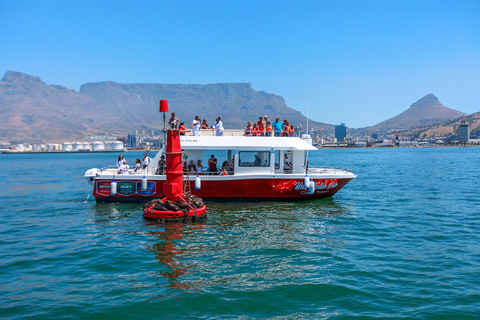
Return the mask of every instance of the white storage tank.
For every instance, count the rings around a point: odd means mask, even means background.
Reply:
[[[93,143],[93,148],[92,148],[94,151],[98,151],[105,150],[105,144],[101,141],[96,141],[94,142]]]
[[[83,150],[91,150],[92,148],[90,143],[88,142],[83,142]]]
[[[124,143],[121,141],[117,141],[119,140],[111,142],[111,145],[112,149],[110,150],[124,150]]]
[[[75,142],[73,145],[73,151],[79,151],[83,150],[83,143],[81,142]]]
[[[54,149],[54,145],[50,143],[50,144],[47,145],[47,150],[48,152],[52,152]]]
[[[73,151],[73,144],[69,142],[64,142],[63,145],[63,151]]]
[[[54,149],[55,151],[59,151],[62,150],[62,145],[60,144],[54,144]]]

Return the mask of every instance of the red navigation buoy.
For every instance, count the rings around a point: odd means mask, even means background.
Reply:
[[[167,135],[166,158],[166,181],[163,185],[163,191],[166,196],[161,199],[156,199],[151,201],[144,206],[144,217],[148,219],[161,220],[195,220],[201,218],[205,218],[206,214],[206,207],[203,203],[202,199],[193,195],[183,193],[183,180],[182,155],[179,131],[170,129]],[[160,100],[165,102],[166,105],[167,100]]]

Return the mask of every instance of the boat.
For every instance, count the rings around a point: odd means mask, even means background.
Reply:
[[[180,136],[184,163],[188,163],[193,159],[195,164],[200,159],[204,168],[202,173],[183,173],[185,192],[204,199],[227,200],[277,200],[290,201],[306,199],[331,197],[357,175],[346,169],[308,166],[308,153],[317,149],[310,143],[298,137],[270,137],[226,136]],[[164,146],[143,171],[135,173],[130,169],[126,174],[118,174],[117,167],[93,168],[86,171],[84,176],[93,186],[93,194],[97,202],[146,202],[165,195],[164,185],[166,177],[158,168],[159,159],[166,154]],[[213,155],[217,160],[216,171],[207,170],[208,160]],[[222,173],[221,166],[224,161],[228,161],[229,169]],[[292,168],[286,168],[290,161]]]

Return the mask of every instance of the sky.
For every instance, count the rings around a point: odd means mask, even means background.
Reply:
[[[251,83],[253,89],[283,96],[287,105],[316,121],[334,124],[344,123],[351,128],[370,126],[401,113],[413,103],[429,93],[435,94],[443,105],[469,114],[480,111],[480,1],[365,0],[305,1],[91,1],[14,1],[0,0],[0,76],[9,70],[37,76],[48,84],[57,84],[78,91],[81,85],[89,82],[112,81],[123,83],[164,83],[168,84]]]

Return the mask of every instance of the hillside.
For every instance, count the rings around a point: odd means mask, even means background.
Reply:
[[[294,125],[302,124],[306,126],[306,117],[299,112],[286,106],[284,99],[280,96],[260,91],[255,91],[249,83],[209,84],[205,85],[183,84],[123,84],[112,82],[100,82],[98,83],[89,83],[81,86],[80,93],[87,95],[96,101],[104,105],[110,110],[131,122],[140,123],[151,128],[159,128],[161,117],[158,111],[159,99],[165,99],[169,101],[170,112],[175,112],[178,118],[189,126],[196,115],[199,115],[201,119],[206,119],[208,124],[212,125],[217,117],[220,116],[225,128],[244,128],[248,121],[257,121],[259,116],[269,115],[270,119],[279,116],[282,120],[286,118]],[[315,122],[310,120],[311,126],[325,128],[333,126]]]
[[[27,139],[32,142],[39,141],[63,141],[67,139],[80,139],[86,135],[94,133],[114,131],[120,123],[120,118],[104,109],[99,103],[87,96],[61,86],[47,85],[39,78],[17,72],[8,71],[0,81],[0,113],[2,120],[0,128],[0,138],[15,141],[20,141]]]
[[[205,85],[171,84],[122,84],[110,82],[89,83],[81,86],[80,92],[56,85],[48,85],[39,78],[18,72],[7,71],[5,75],[0,81],[0,114],[2,118],[2,125],[0,129],[0,138],[12,141],[58,141],[77,140],[94,133],[106,133],[127,134],[139,129],[163,129],[162,118],[158,111],[159,99],[168,99],[171,112],[176,112],[181,121],[190,124],[196,114],[212,125],[216,117],[220,116],[226,128],[243,128],[247,121],[257,121],[259,116],[268,115],[271,119],[277,116],[289,119],[293,125],[306,124],[306,118],[299,112],[286,106],[282,97],[264,92],[253,90],[250,84],[209,84]],[[332,128],[331,125],[318,123],[310,120],[310,127]]]
[[[428,94],[416,102],[411,105],[409,109],[394,117],[379,123],[371,127],[363,128],[372,131],[385,131],[395,129],[395,130],[408,129],[441,123],[450,120],[465,116],[466,114],[446,107],[441,104],[436,96],[432,94]]]

